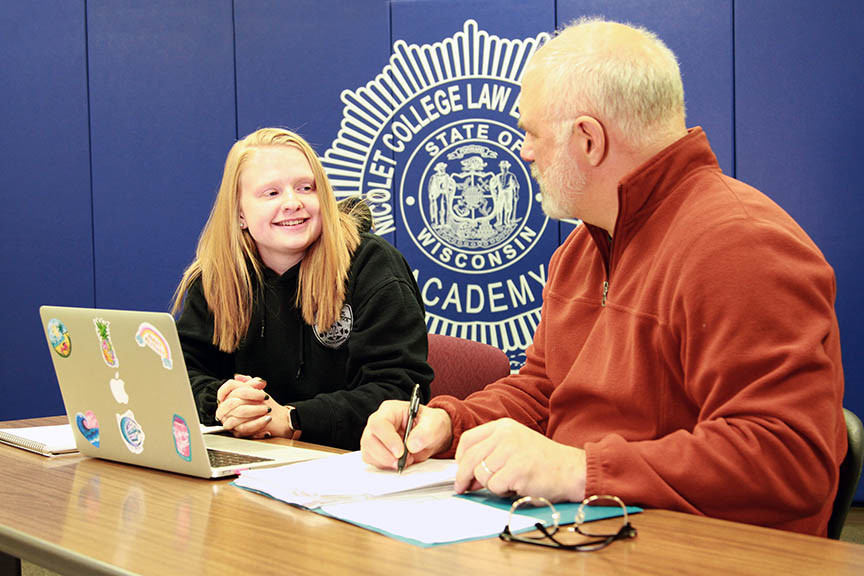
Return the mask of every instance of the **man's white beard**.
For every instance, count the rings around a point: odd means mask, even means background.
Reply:
[[[579,170],[575,163],[569,160],[562,154],[557,153],[549,168],[542,174],[534,163],[531,167],[531,172],[534,179],[539,183],[542,197],[541,203],[544,213],[550,218],[559,219],[577,218],[575,196],[583,194],[587,181],[585,174]]]

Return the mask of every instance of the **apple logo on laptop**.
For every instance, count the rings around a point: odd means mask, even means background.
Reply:
[[[119,378],[119,372],[115,372],[114,378],[110,380],[110,387],[115,400],[119,403],[128,404],[129,397],[125,390],[125,382]]]

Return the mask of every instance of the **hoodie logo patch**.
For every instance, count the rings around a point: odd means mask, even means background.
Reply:
[[[314,332],[319,342],[326,347],[336,349],[342,346],[349,339],[353,324],[353,313],[350,305],[345,304],[341,311],[340,317],[326,332],[322,333],[315,327]]]

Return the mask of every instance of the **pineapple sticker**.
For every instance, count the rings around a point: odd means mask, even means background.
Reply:
[[[97,334],[100,340],[101,350],[103,358],[107,366],[114,368],[119,367],[119,362],[110,337],[109,322],[101,318],[95,318],[94,323]]]

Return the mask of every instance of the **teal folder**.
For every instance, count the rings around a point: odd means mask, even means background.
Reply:
[[[502,498],[491,494],[485,490],[456,496],[468,499],[508,511],[515,499]],[[589,522],[623,515],[622,509],[618,506],[585,506],[585,522]],[[555,509],[560,513],[560,525],[572,524],[581,503],[564,502],[554,504]],[[533,517],[547,525],[553,525],[552,511],[547,507],[543,507],[529,508],[520,508],[519,514]],[[643,511],[640,507],[627,506],[627,514],[636,514]]]

